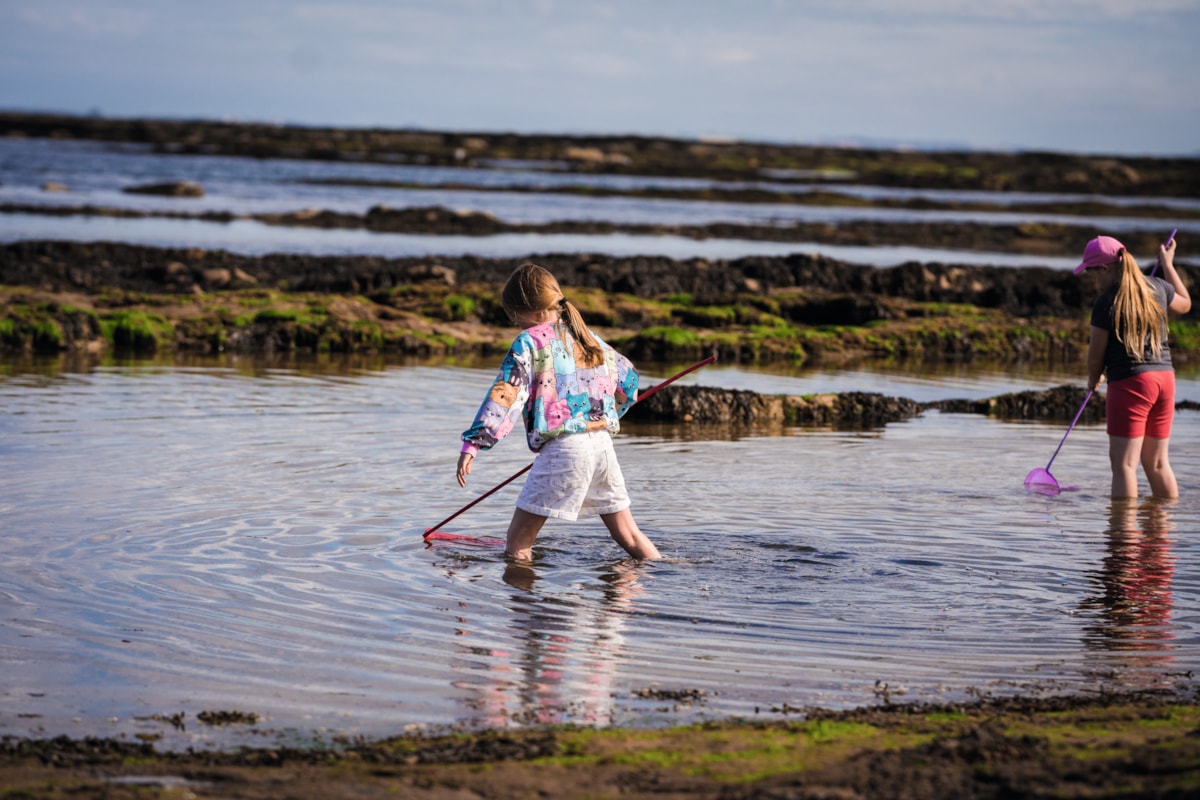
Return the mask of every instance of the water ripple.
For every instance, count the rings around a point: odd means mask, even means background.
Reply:
[[[388,734],[411,724],[519,725],[537,722],[648,724],[728,716],[771,716],[786,704],[843,707],[898,699],[949,699],[981,692],[1163,686],[1200,667],[1200,563],[1191,531],[1200,530],[1196,415],[1181,411],[1173,453],[1185,490],[1180,503],[1117,505],[1106,498],[1107,444],[1101,427],[1081,425],[1055,465],[1085,490],[1052,498],[1024,493],[1021,478],[1059,444],[1061,427],[935,413],[864,434],[812,431],[708,440],[627,433],[617,443],[640,523],[668,557],[642,566],[626,560],[597,523],[549,523],[532,567],[507,566],[498,548],[423,544],[423,529],[529,462],[518,439],[482,456],[467,492],[452,482],[458,433],[474,411],[491,370],[416,367],[330,376],[297,372],[108,367],[85,375],[0,377],[0,562],[0,733],[106,733],[144,730],[148,715],[236,707],[260,712],[274,729]],[[463,534],[503,536],[515,487],[455,521]],[[246,731],[162,732],[164,747],[240,739]]]

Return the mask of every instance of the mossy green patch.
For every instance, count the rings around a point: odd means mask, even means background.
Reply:
[[[684,307],[676,308],[671,314],[685,324],[698,327],[715,328],[726,327],[735,323],[739,318],[738,309],[732,306],[702,306],[698,307]]]
[[[273,306],[277,302],[275,292],[260,290],[252,290],[241,294],[239,297],[239,304],[247,308],[260,308]]]
[[[138,311],[115,311],[100,315],[100,325],[103,336],[117,349],[140,353],[153,353],[162,342],[168,341],[173,333],[173,325],[159,315]]]
[[[656,340],[672,347],[680,348],[698,345],[701,340],[700,336],[696,331],[670,326],[659,326],[648,328],[640,332],[639,337],[648,340]]]
[[[1178,349],[1184,351],[1195,352],[1200,349],[1200,322],[1189,320],[1173,320],[1168,323],[1172,349]]]
[[[1172,753],[1184,748],[1196,749],[1189,739],[1200,720],[1196,706],[1169,706],[1158,717],[1118,707],[1101,709],[1098,713],[1072,711],[1062,713],[1057,721],[1052,713],[1036,718],[1018,712],[987,720],[957,711],[928,713],[907,721],[896,718],[883,727],[859,721],[811,721],[788,726],[786,734],[773,727],[732,732],[726,729],[707,734],[703,748],[675,742],[676,751],[664,747],[666,754],[651,751],[640,763],[668,764],[678,770],[723,782],[754,781],[780,774],[797,774],[837,762],[846,763],[859,751],[910,750],[919,759],[917,748],[936,739],[949,740],[972,735],[973,725],[999,723],[1014,742],[1044,741],[1049,757],[1088,763],[1117,763],[1129,757],[1131,749],[1148,747]],[[1178,777],[1179,786],[1195,786],[1200,779],[1200,769]],[[982,762],[975,767],[986,772],[990,767]],[[678,758],[678,749],[686,752],[688,757]]]
[[[62,328],[54,318],[46,318],[36,322],[32,332],[34,349],[40,351],[49,351],[56,350],[62,345],[63,337]]]
[[[447,309],[449,319],[459,321],[468,319],[471,315],[475,313],[477,306],[477,302],[474,298],[456,293],[445,298],[444,303]]]
[[[304,316],[300,311],[293,309],[269,308],[257,312],[253,318],[253,322],[257,324],[288,323],[296,323],[301,322]]]
[[[1017,326],[1008,334],[1009,338],[1024,337],[1029,339],[1036,343],[1042,344],[1047,342],[1050,338],[1048,333],[1039,329],[1027,326]]]
[[[352,325],[357,345],[363,345],[377,349],[383,347],[385,339],[382,327],[379,323],[365,321],[356,321]]]
[[[99,322],[95,313],[90,310],[67,304],[60,305],[54,302],[38,302],[28,303],[19,302],[0,306],[0,347],[22,350],[27,349],[40,353],[53,353],[63,350],[81,339],[85,341],[95,332],[99,330]],[[0,295],[0,301],[9,299]]]
[[[1004,733],[1010,736],[1034,735],[1045,740],[1047,747],[1067,758],[1079,761],[1112,760],[1134,747],[1149,746],[1170,747],[1184,741],[1200,727],[1200,706],[1166,705],[1158,708],[1158,713],[1148,714],[1142,709],[1135,717],[1130,709],[1117,706],[1104,709],[1103,713],[1083,714],[1073,711],[1044,714],[1038,722],[1013,718]]]
[[[663,731],[579,731],[564,733],[561,738],[561,755],[539,762],[573,766],[613,763],[631,766],[646,766],[698,776],[729,784],[758,781],[771,776],[810,770],[841,760],[860,750],[914,746],[928,740],[929,734],[922,732],[903,734],[860,722],[821,720],[790,725],[744,726],[691,726]]]
[[[427,341],[446,348],[453,348],[458,344],[458,340],[450,334],[438,333],[425,335],[421,337]]]

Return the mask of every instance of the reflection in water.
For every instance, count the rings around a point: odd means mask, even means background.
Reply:
[[[534,588],[540,579],[535,566],[507,563],[502,577],[516,592],[508,599],[513,648],[467,646],[473,656],[479,656],[470,679],[455,682],[456,688],[467,690],[471,697],[468,704],[488,727],[502,727],[514,724],[560,724],[615,725],[617,672],[626,655],[623,628],[634,599],[642,590],[638,583],[641,566],[629,559],[601,566],[596,576],[597,582],[586,582],[584,597],[540,597]],[[459,617],[459,636],[472,636],[465,617]]]
[[[1099,611],[1095,624],[1085,629],[1085,643],[1090,649],[1113,651],[1139,651],[1147,655],[1156,667],[1167,667],[1172,660],[1174,634],[1170,619],[1172,611],[1172,583],[1175,561],[1171,551],[1169,503],[1153,498],[1140,504],[1136,499],[1114,498],[1111,503],[1107,540],[1107,553],[1097,578],[1103,594],[1083,602],[1083,609]]]

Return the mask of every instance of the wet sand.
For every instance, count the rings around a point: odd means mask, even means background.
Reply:
[[[159,753],[149,744],[104,740],[4,740],[0,745],[0,781],[10,797],[138,798],[151,797],[230,798],[339,798],[389,796],[432,798],[875,798],[879,800],[1066,797],[1105,798],[1186,798],[1200,793],[1200,704],[1193,688],[1188,696],[1019,697],[948,706],[891,705],[885,693],[879,706],[839,712],[795,708],[795,721],[762,724],[730,722],[657,730],[605,730],[558,728],[342,742],[333,747],[244,749],[234,752]]]

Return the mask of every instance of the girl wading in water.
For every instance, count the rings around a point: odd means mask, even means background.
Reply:
[[[552,273],[532,263],[524,263],[510,276],[502,292],[502,303],[511,320],[523,329],[509,348],[497,376],[471,426],[462,434],[463,444],[457,467],[457,480],[464,488],[477,452],[491,448],[522,420],[529,448],[538,454],[519,497],[507,532],[506,553],[519,560],[529,560],[538,534],[548,517],[571,520],[593,513],[600,516],[613,539],[634,558],[652,559],[661,557],[655,545],[641,532],[630,510],[630,501],[610,436],[619,430],[619,419],[637,400],[638,374],[631,363],[588,329],[574,305],[567,300]]]
[[[1168,311],[1187,313],[1191,307],[1191,297],[1172,263],[1177,244],[1172,240],[1158,250],[1163,278],[1145,276],[1124,245],[1112,237],[1100,236],[1087,243],[1083,260],[1075,269],[1076,274],[1087,272],[1099,273],[1104,290],[1093,305],[1087,362],[1089,391],[1095,389],[1107,378],[1106,419],[1109,438],[1113,497],[1138,497],[1137,467],[1140,462],[1155,497],[1178,498],[1178,485],[1168,458],[1168,447],[1175,406],[1175,376],[1168,345]]]

